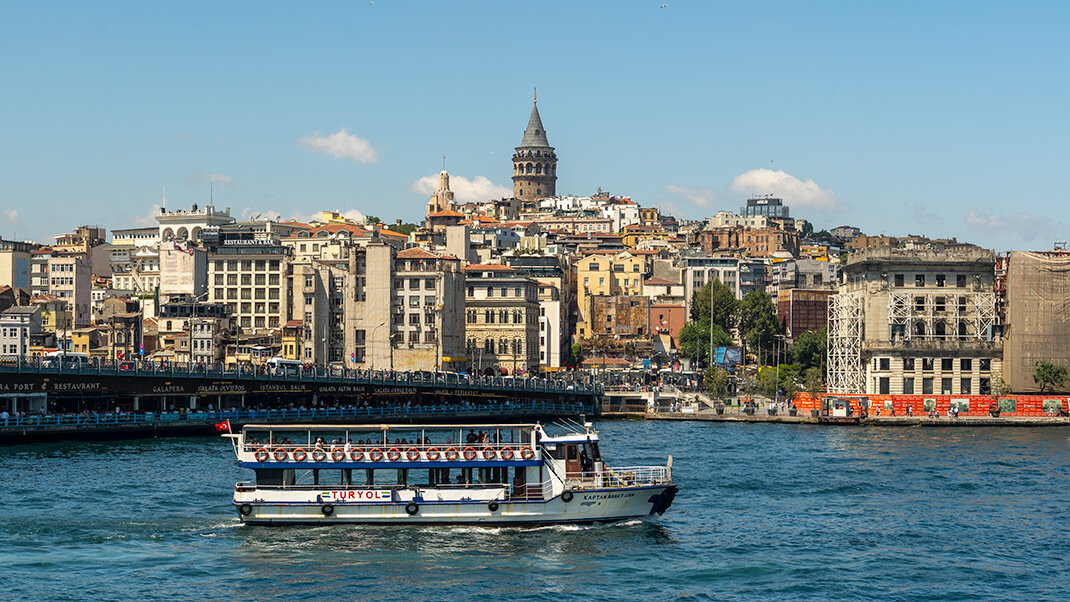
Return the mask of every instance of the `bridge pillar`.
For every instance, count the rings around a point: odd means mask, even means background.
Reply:
[[[197,396],[192,394],[189,398],[189,410],[193,410],[197,409]]]
[[[139,411],[140,407],[139,406],[140,397],[138,396],[134,396],[133,399],[132,410],[135,412]]]
[[[245,395],[243,392],[240,396],[240,406],[243,410],[245,407]]]

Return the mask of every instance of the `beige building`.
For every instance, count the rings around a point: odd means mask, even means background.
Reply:
[[[637,255],[625,251],[614,254],[595,254],[586,256],[576,262],[576,300],[579,311],[575,326],[575,340],[578,341],[592,336],[601,330],[595,331],[589,323],[591,314],[591,296],[637,296],[643,294],[643,284],[647,274],[647,262],[645,256]]]
[[[516,147],[513,157],[513,197],[523,202],[532,203],[540,198],[556,196],[556,176],[557,159],[554,149],[549,144],[536,103],[534,103],[520,146]],[[514,214],[505,219],[516,219]]]
[[[838,294],[829,297],[829,349],[828,392],[844,394],[990,395],[1001,374],[1002,342],[998,329],[994,290],[994,252],[978,248],[949,251],[910,251],[886,247],[851,253]]]
[[[293,264],[293,317],[301,323],[293,328],[300,359],[314,364],[333,363],[356,369],[457,370],[464,364],[463,275],[458,258],[414,248],[398,252],[392,244],[376,239],[343,242],[338,239],[319,248],[331,258],[315,259],[301,258]]]
[[[73,324],[76,328],[91,325],[91,299],[92,285],[90,260],[85,253],[66,253],[54,252],[48,260],[47,270],[50,294],[67,302],[69,311],[73,319]]]
[[[209,246],[207,259],[208,277],[208,302],[223,303],[229,306],[233,317],[242,333],[249,333],[271,329],[279,329],[289,318],[286,313],[289,306],[288,272],[289,268],[289,248],[266,240],[232,237],[221,234],[216,244]]]
[[[539,366],[538,285],[535,280],[507,266],[488,264],[474,264],[466,267],[466,329],[468,356],[473,371],[485,374],[495,373],[510,374],[536,372]]]
[[[454,194],[449,187],[449,174],[443,169],[439,175],[439,184],[437,189],[431,196],[427,206],[427,216],[446,211],[455,211]]]

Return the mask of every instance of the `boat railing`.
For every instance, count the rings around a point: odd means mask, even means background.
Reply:
[[[665,466],[638,466],[634,467],[605,467],[600,471],[572,472],[566,473],[564,481],[566,488],[622,488],[668,484],[671,483],[669,468]]]
[[[254,461],[269,461],[299,464],[311,462],[426,462],[431,463],[447,461],[512,461],[537,459],[538,451],[529,444],[521,443],[417,443],[375,443],[351,444],[347,454],[345,444],[337,443],[308,444],[251,442],[246,439],[241,446],[242,456],[251,455]],[[323,458],[316,458],[322,452]]]

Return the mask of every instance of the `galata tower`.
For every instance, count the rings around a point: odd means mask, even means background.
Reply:
[[[542,198],[556,195],[556,177],[557,158],[554,152],[554,148],[549,145],[537,106],[537,95],[533,100],[533,107],[520,145],[516,147],[513,157],[513,196],[523,202],[532,202]]]

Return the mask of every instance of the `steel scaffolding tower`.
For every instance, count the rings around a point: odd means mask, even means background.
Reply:
[[[828,334],[828,364],[826,378],[827,392],[837,394],[859,394],[865,392],[864,373],[861,363],[861,349],[863,334],[863,291],[847,293],[840,293],[829,297]]]

